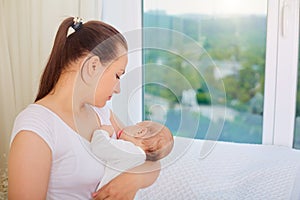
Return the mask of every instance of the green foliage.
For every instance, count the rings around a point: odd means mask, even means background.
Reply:
[[[181,32],[190,37],[200,44],[206,50],[213,61],[237,63],[239,66],[234,72],[223,77],[227,101],[229,106],[242,111],[250,110],[249,103],[256,93],[264,94],[265,53],[266,41],[266,17],[262,16],[239,16],[223,18],[203,16],[170,16],[163,13],[145,13],[144,18],[144,27],[157,27],[166,28]],[[202,61],[203,57],[199,56],[198,61],[202,70],[196,69],[184,60],[184,55],[188,55],[189,51],[185,49],[186,44],[174,46],[183,54],[176,55],[158,50],[145,50],[145,63],[154,63],[160,60],[164,65],[170,67],[178,73],[162,72],[158,73],[158,70],[145,70],[145,80],[150,81],[150,83],[154,76],[157,81],[159,79],[168,84],[169,89],[156,86],[147,87],[146,91],[151,94],[169,99],[172,102],[177,102],[184,89],[191,88],[196,90],[205,86],[205,81],[209,82],[209,86],[217,91],[223,89],[216,83],[216,78],[214,74],[215,67],[210,63],[206,63]],[[197,95],[197,100],[199,104],[211,104],[209,90],[198,90]],[[172,41],[171,37],[161,41],[171,46],[178,41]],[[181,84],[184,78],[189,85]],[[204,73],[207,80],[203,80],[202,74],[198,73]],[[300,108],[297,108],[297,114],[300,114]],[[296,101],[300,103],[300,96]],[[219,102],[224,102],[224,99],[220,99]],[[147,41],[147,36],[143,38]]]
[[[168,100],[169,102],[174,104],[179,102],[178,98],[170,89],[163,87],[159,85],[153,84],[148,84],[144,86],[145,88],[145,92],[146,90],[148,94],[151,94],[158,97],[161,97]]]
[[[206,92],[201,88],[200,87],[197,91],[196,97],[197,101],[198,104],[201,105],[209,105],[211,104],[210,97],[209,97],[207,92]]]

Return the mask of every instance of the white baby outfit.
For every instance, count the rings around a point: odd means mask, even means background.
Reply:
[[[136,166],[140,165],[144,163],[146,159],[146,155],[142,148],[139,147],[130,142],[120,139],[116,139],[110,138],[108,133],[103,130],[96,130],[93,135],[91,142],[91,149],[94,154],[101,160],[102,160],[105,165],[105,170],[104,175],[101,182],[97,188],[99,189],[104,185],[121,173]]]

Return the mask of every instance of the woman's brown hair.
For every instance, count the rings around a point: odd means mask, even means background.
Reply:
[[[55,86],[62,72],[68,64],[75,61],[86,54],[91,53],[98,56],[102,63],[107,63],[115,59],[119,56],[119,52],[120,46],[126,49],[128,49],[126,40],[115,28],[101,21],[90,21],[83,24],[74,32],[68,36],[69,28],[74,24],[72,16],[63,21],[60,25],[55,38],[53,47],[50,56],[43,73],[40,82],[39,90],[35,102],[41,99],[51,92]]]

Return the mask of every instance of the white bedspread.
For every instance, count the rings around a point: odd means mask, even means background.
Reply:
[[[170,200],[174,199],[183,200],[193,200],[197,199],[210,200],[224,199],[239,200],[244,199],[279,200],[300,199],[300,151],[285,147],[266,145],[240,144],[225,142],[217,142],[211,152],[204,158],[200,156],[205,145],[211,146],[216,142],[175,137],[175,145],[170,155],[161,161],[162,165],[162,169],[160,175],[155,183],[149,187],[138,192],[136,199],[143,200]]]

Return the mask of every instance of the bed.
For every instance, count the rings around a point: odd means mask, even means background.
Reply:
[[[205,140],[192,139],[180,137],[174,137],[175,141],[173,150],[168,157],[164,158],[161,162],[162,166],[161,172],[155,183],[149,187],[141,190],[137,194],[136,199],[143,200],[169,200],[176,199],[193,200],[197,199],[210,200],[223,199],[238,200],[242,199],[285,200],[300,200],[300,151],[286,147],[269,145],[242,144],[226,142],[220,142]]]

